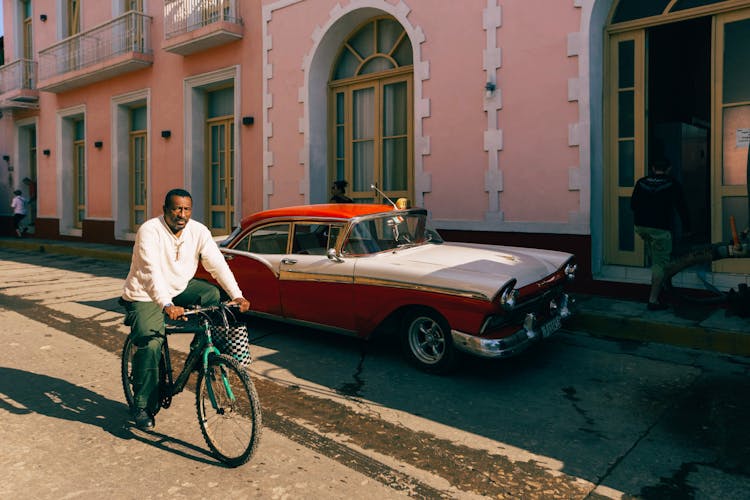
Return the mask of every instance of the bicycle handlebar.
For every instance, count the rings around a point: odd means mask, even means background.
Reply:
[[[215,311],[222,309],[229,308],[239,308],[239,304],[227,302],[220,303],[222,304],[211,306],[200,306],[198,305],[189,307],[184,309],[183,317],[191,315],[198,314]]]

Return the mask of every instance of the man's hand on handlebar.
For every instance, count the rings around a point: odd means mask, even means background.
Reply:
[[[183,307],[172,304],[168,304],[168,305],[164,307],[163,312],[172,320],[176,320],[182,318],[184,320],[188,319],[183,317],[185,310]]]
[[[243,297],[237,297],[230,301],[228,304],[235,304],[239,306],[239,308],[240,312],[244,313],[248,311],[250,307],[250,302],[246,299]]]

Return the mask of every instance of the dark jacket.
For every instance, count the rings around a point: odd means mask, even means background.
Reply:
[[[335,194],[337,195],[332,196],[330,200],[331,203],[353,203],[353,200],[345,195]]]
[[[673,215],[675,211],[679,214],[684,230],[689,232],[690,224],[687,207],[681,184],[674,178],[666,174],[652,174],[637,181],[631,197],[631,208],[634,213],[634,225],[668,230],[672,229]]]

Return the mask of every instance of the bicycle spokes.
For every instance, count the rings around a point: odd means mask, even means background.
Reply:
[[[196,403],[200,425],[207,443],[214,453],[225,463],[231,466],[237,466],[246,462],[255,450],[260,436],[261,422],[260,408],[256,391],[246,371],[231,357],[224,355],[210,356],[205,370],[199,379],[196,394],[197,399]]]

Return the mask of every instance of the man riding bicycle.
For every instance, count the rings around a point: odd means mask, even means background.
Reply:
[[[184,307],[193,305],[212,306],[220,303],[220,291],[215,285],[193,278],[200,260],[204,267],[217,281],[242,312],[246,312],[250,306],[207,227],[192,219],[192,198],[188,190],[172,189],[165,196],[163,215],[148,220],[137,230],[130,269],[124,285],[121,300],[126,310],[125,324],[130,326],[138,348],[133,360],[134,422],[139,429],[150,429],[154,427],[154,415],[159,407],[158,368],[165,331],[164,314],[174,321],[184,314]]]

